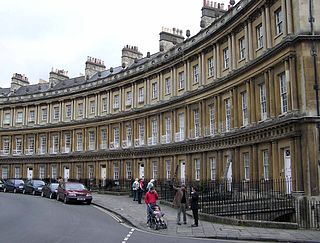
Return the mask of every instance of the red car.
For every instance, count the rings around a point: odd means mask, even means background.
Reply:
[[[66,204],[69,202],[85,202],[89,205],[91,204],[92,200],[92,195],[90,191],[81,183],[73,182],[63,182],[59,184],[57,192],[57,199],[58,201],[62,200]]]

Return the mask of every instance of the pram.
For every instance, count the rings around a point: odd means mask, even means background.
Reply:
[[[148,223],[149,227],[155,229],[155,230],[162,229],[166,229],[167,227],[167,225],[164,218],[164,214],[160,209],[159,205],[153,204],[155,205],[149,204],[148,205]]]

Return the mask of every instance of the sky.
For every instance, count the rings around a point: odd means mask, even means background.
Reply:
[[[152,54],[159,51],[159,37],[162,27],[182,29],[184,37],[187,29],[191,31],[192,36],[200,31],[201,9],[203,5],[203,0],[101,0],[9,0],[0,0],[0,88],[10,88],[13,73],[25,74],[28,78],[30,84],[36,84],[41,79],[48,80],[51,69],[63,69],[67,71],[70,78],[79,76],[84,74],[85,64],[88,56],[103,60],[106,68],[121,66],[121,50],[126,45],[137,46],[144,57],[148,51]],[[229,0],[216,0],[227,5]]]

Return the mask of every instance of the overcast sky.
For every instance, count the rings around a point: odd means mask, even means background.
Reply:
[[[126,44],[138,47],[145,57],[149,50],[151,54],[159,51],[159,34],[162,27],[182,29],[184,35],[188,28],[194,36],[200,29],[201,9],[203,5],[203,0],[73,0],[0,0],[1,5],[0,10],[0,87],[5,88],[10,87],[12,74],[17,73],[24,74],[28,77],[31,84],[38,83],[39,79],[47,80],[52,67],[54,68],[67,70],[70,78],[84,73],[86,58],[90,56],[104,60],[107,68],[121,66],[121,50]],[[227,5],[230,0],[219,0]]]

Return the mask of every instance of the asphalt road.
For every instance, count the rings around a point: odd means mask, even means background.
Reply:
[[[238,242],[234,241],[213,240],[169,237],[164,235],[153,234],[137,230],[122,223],[118,222],[116,217],[92,205],[64,204],[55,200],[44,198],[37,196],[8,193],[0,192],[0,242],[3,243],[83,243],[103,243],[143,243],[147,242],[158,243],[172,243],[181,242],[185,243],[198,242]]]

